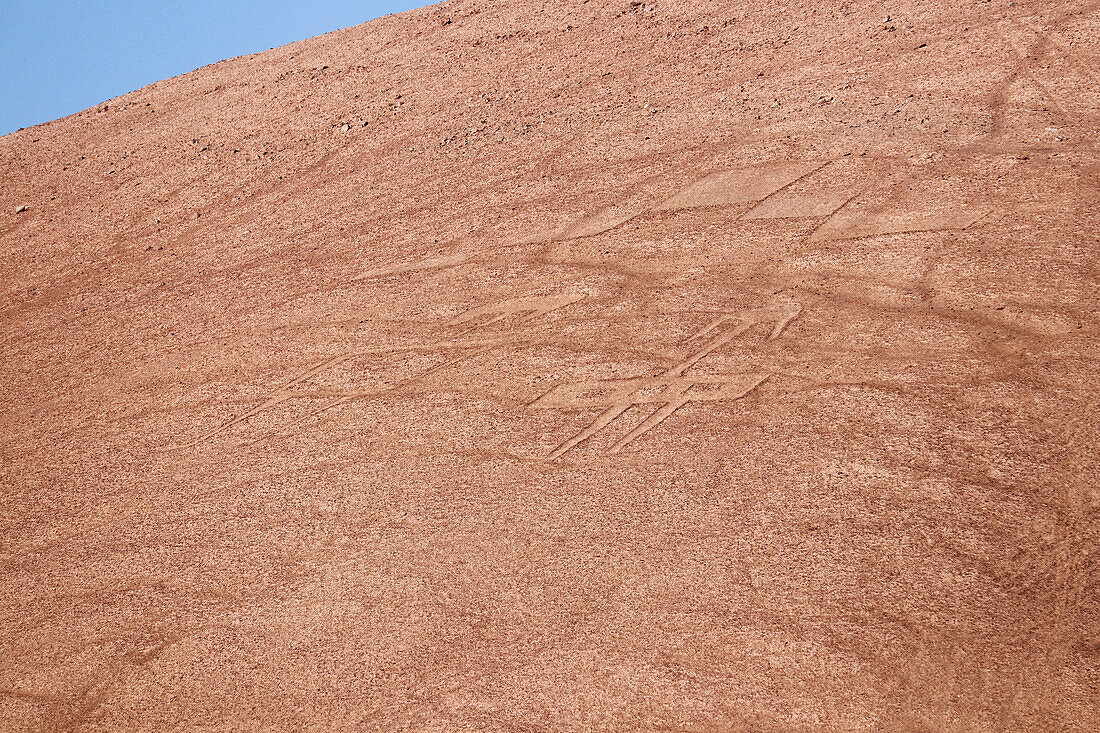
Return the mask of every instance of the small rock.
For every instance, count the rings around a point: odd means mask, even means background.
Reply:
[[[344,124],[341,129],[342,131],[346,132],[350,131],[351,128],[349,124]]]
[[[28,211],[29,207],[25,205],[18,207],[16,211],[16,214],[20,214]]]

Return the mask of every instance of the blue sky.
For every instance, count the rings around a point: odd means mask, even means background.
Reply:
[[[313,0],[308,2],[237,0],[112,0],[0,0],[0,135],[67,115],[159,80],[187,72],[225,58],[252,53],[363,22],[376,17],[428,4],[431,0]]]

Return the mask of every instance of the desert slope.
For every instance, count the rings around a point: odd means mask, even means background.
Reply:
[[[254,729],[1096,730],[1100,723],[1098,312],[1100,308],[1100,9],[1088,2],[561,2],[457,0],[193,71],[57,121],[0,138],[0,487],[0,727],[11,730]]]

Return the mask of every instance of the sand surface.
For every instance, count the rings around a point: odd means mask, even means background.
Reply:
[[[457,0],[195,71],[0,140],[0,722],[2,730],[237,729],[931,731],[1100,729],[1100,339],[1100,13],[1095,2],[782,2]]]

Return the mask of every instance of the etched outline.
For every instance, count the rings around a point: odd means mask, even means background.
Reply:
[[[351,402],[387,394],[414,383],[438,371],[484,354],[494,347],[517,343],[516,336],[471,339],[461,338],[468,334],[495,324],[513,316],[519,316],[518,323],[523,324],[584,299],[584,294],[571,293],[558,296],[535,296],[505,300],[470,309],[446,322],[447,327],[459,326],[484,316],[492,316],[487,320],[477,322],[458,334],[458,338],[445,339],[420,347],[398,347],[340,354],[329,358],[304,370],[255,406],[180,447],[190,448],[207,441],[254,417],[291,399],[332,399],[328,402],[295,419],[283,429],[296,427],[310,418]],[[336,366],[361,357],[397,353],[432,353],[456,349],[473,349],[473,351],[444,361],[423,371],[380,388],[369,390],[342,390],[304,391],[296,388],[306,381]]]
[[[556,447],[545,459],[555,460],[609,426],[630,408],[637,405],[656,404],[657,408],[640,423],[617,440],[607,450],[607,454],[614,454],[658,426],[683,406],[691,402],[736,401],[747,395],[773,376],[769,373],[757,372],[691,377],[684,376],[686,371],[713,352],[744,334],[754,326],[776,319],[767,340],[775,340],[802,311],[802,306],[794,302],[755,310],[724,314],[681,342],[690,343],[718,331],[716,335],[678,364],[664,371],[659,376],[575,382],[557,385],[530,404],[531,408],[563,408],[606,407],[591,423]],[[718,389],[699,391],[705,385],[719,385]],[[611,393],[600,396],[599,389]],[[588,396],[594,389],[597,396]],[[649,394],[654,389],[660,390],[655,394]]]

